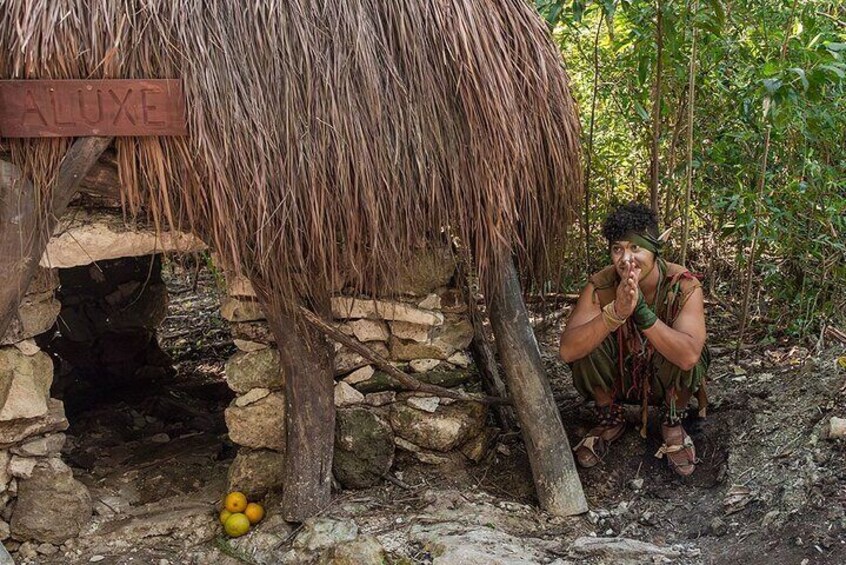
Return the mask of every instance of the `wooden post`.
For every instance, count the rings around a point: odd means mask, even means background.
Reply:
[[[541,507],[555,515],[567,516],[585,513],[588,509],[573,457],[551,389],[543,370],[539,349],[526,310],[517,273],[511,258],[502,261],[499,285],[490,296],[490,317],[511,398],[520,423],[532,471],[537,494]]]
[[[112,141],[110,137],[85,137],[76,140],[61,162],[55,183],[52,187],[51,199],[46,209],[41,209],[40,194],[28,179],[24,178],[21,171],[11,163],[0,161],[0,282],[0,336],[4,335],[24,296],[59,218],[64,213],[87,172]]]
[[[275,338],[281,361],[286,401],[286,456],[282,503],[283,518],[290,522],[302,522],[324,510],[331,501],[332,466],[335,434],[334,379],[332,347],[323,334],[290,312],[279,312],[269,305],[279,303],[271,300],[267,290],[261,283],[254,280],[254,285]]]

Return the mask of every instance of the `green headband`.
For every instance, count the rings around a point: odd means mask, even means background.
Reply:
[[[659,239],[647,233],[642,233],[633,231],[629,231],[623,236],[622,240],[630,241],[647,250],[652,251],[657,257],[660,253],[660,251],[663,246],[663,242]]]

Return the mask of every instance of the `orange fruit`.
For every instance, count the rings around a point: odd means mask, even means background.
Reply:
[[[251,524],[255,525],[263,519],[265,512],[263,508],[260,504],[254,503],[249,503],[244,511]]]
[[[250,520],[242,513],[233,513],[226,521],[224,524],[224,531],[231,537],[239,537],[247,533],[250,529]]]
[[[220,512],[219,516],[219,520],[221,524],[225,524],[226,520],[233,514],[228,510],[225,509]]]
[[[247,508],[247,498],[242,492],[231,492],[225,497],[224,504],[225,509],[233,513],[241,513]]]

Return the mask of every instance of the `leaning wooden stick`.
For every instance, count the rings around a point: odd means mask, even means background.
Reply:
[[[326,322],[309,310],[301,306],[300,310],[306,321],[329,337],[361,355],[373,363],[406,389],[419,392],[425,392],[452,399],[477,402],[490,405],[511,404],[511,399],[484,395],[477,395],[451,390],[443,387],[422,382],[396,368],[386,359],[366,346],[344,334]]]

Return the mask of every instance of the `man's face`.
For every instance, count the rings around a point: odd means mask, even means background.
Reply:
[[[621,278],[625,277],[628,272],[629,262],[634,262],[635,266],[639,267],[644,274],[650,272],[655,262],[655,257],[653,253],[633,242],[625,240],[614,241],[610,249],[611,258],[612,262]]]

